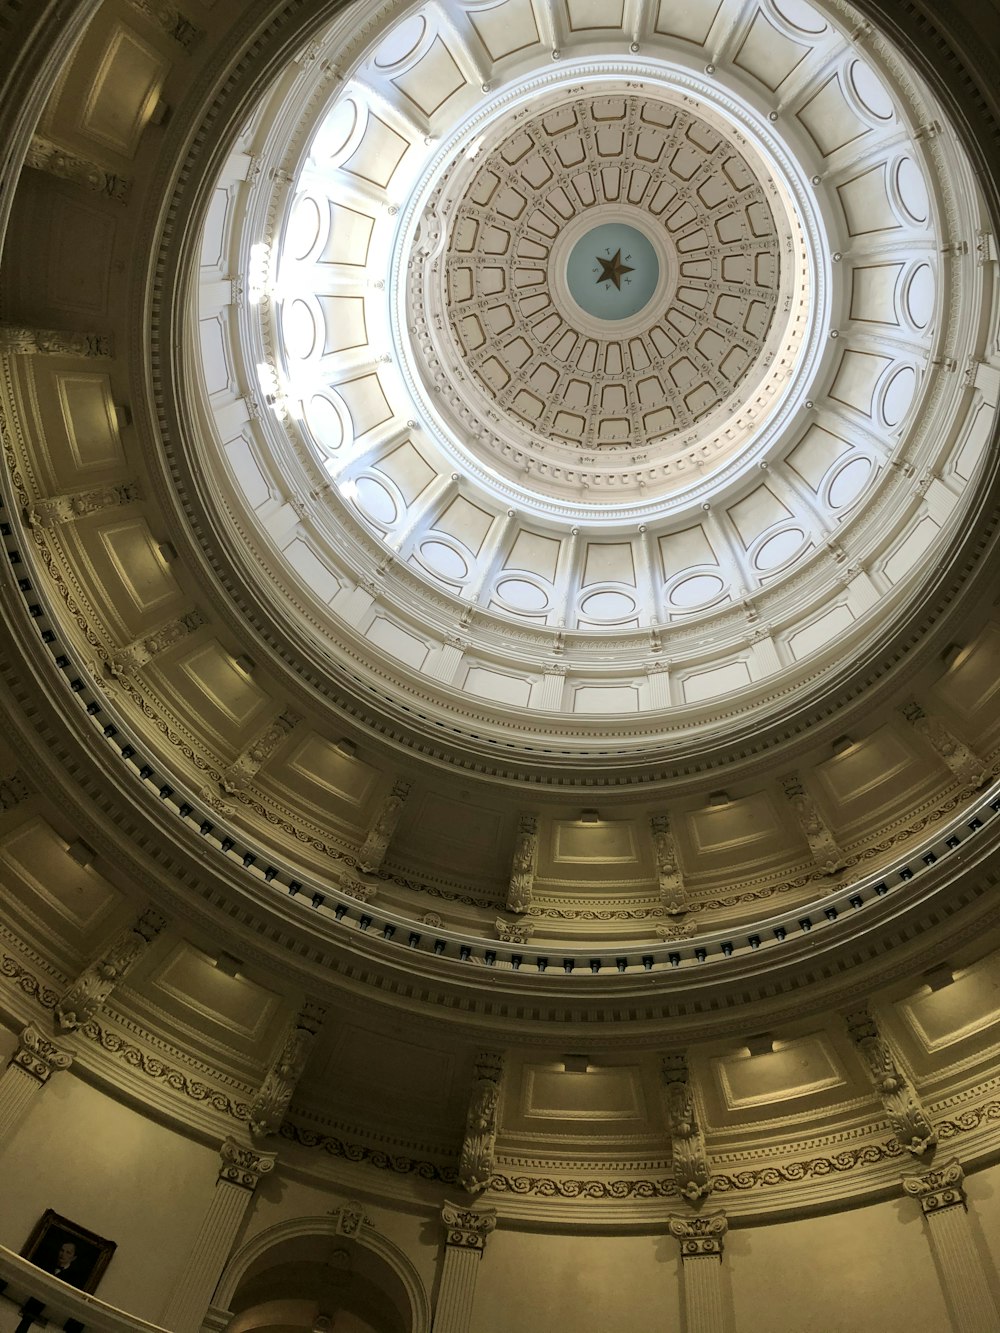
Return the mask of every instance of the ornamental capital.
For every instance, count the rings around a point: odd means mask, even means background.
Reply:
[[[723,1211],[693,1216],[672,1215],[667,1219],[669,1233],[680,1242],[682,1260],[692,1258],[713,1256],[722,1259],[724,1239],[728,1230],[728,1221]]]
[[[904,1176],[902,1182],[903,1191],[911,1197],[918,1199],[925,1216],[948,1208],[957,1206],[966,1207],[966,1200],[963,1185],[964,1172],[958,1159],[951,1159],[940,1166],[919,1175]]]
[[[442,1208],[441,1216],[446,1229],[446,1245],[474,1250],[481,1255],[489,1235],[496,1227],[496,1209],[475,1209],[446,1202]]]
[[[13,1066],[42,1084],[46,1083],[52,1074],[69,1068],[73,1060],[73,1054],[57,1045],[32,1024],[28,1024],[19,1035],[17,1048],[10,1062]]]
[[[273,1152],[260,1152],[237,1142],[233,1137],[227,1136],[219,1150],[222,1161],[217,1180],[252,1191],[256,1188],[261,1176],[268,1174],[275,1168],[277,1154]]]

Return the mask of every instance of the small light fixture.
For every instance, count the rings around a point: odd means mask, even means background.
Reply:
[[[965,646],[953,643],[948,645],[942,654],[941,660],[947,670],[954,668],[964,658],[966,651]]]
[[[716,809],[725,808],[731,804],[731,799],[729,795],[726,791],[716,791],[709,794],[707,803],[709,808]]]
[[[357,754],[357,747],[355,743],[347,738],[340,738],[335,744],[334,748],[342,755],[347,758],[354,758]]]
[[[751,1057],[774,1053],[774,1037],[769,1033],[763,1033],[747,1037],[745,1045]]]
[[[255,668],[255,661],[246,654],[240,654],[234,658],[234,665],[246,676],[251,676]]]
[[[76,839],[67,845],[67,854],[82,867],[89,867],[95,859],[96,851],[81,839]]]
[[[580,820],[581,824],[593,826],[601,823],[599,813],[596,809],[585,809],[581,811]]]
[[[563,1057],[563,1070],[567,1073],[586,1074],[589,1070],[589,1057],[581,1054],[568,1054]]]
[[[173,543],[168,540],[165,540],[158,544],[158,552],[161,559],[165,565],[169,565],[177,560],[177,550]]]
[[[924,974],[923,980],[932,992],[937,992],[951,984],[955,979],[952,967],[947,963],[940,963]]]
[[[831,748],[834,755],[842,755],[854,748],[855,743],[853,739],[847,735],[843,735],[834,739],[831,744]]]
[[[224,951],[219,953],[215,960],[215,965],[216,969],[225,975],[233,978],[237,977],[242,966],[242,962],[234,956]]]

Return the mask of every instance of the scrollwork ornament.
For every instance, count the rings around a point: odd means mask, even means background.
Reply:
[[[477,1193],[487,1189],[493,1174],[499,1100],[503,1070],[503,1056],[485,1051],[477,1059],[472,1092],[466,1120],[466,1131],[462,1147],[458,1175],[459,1181],[468,1192]]]

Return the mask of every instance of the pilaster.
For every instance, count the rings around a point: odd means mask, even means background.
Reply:
[[[173,1333],[195,1333],[200,1329],[217,1282],[236,1240],[260,1178],[274,1170],[276,1153],[262,1153],[227,1137],[220,1149],[221,1163],[211,1204],[198,1232],[186,1265],[179,1277],[161,1320]]]
[[[470,1322],[478,1268],[488,1237],[495,1228],[496,1214],[494,1209],[471,1209],[446,1202],[441,1210],[446,1232],[445,1254],[433,1323],[433,1333],[470,1333]]]
[[[726,1333],[730,1325],[722,1279],[722,1263],[724,1239],[728,1229],[727,1219],[723,1211],[697,1216],[671,1216],[668,1220],[669,1233],[679,1241],[682,1265],[682,1282],[686,1333]]]
[[[72,1053],[60,1047],[32,1024],[28,1024],[19,1035],[18,1045],[6,1068],[0,1076],[0,1144],[4,1143],[13,1133],[27,1113],[35,1096],[40,1092],[52,1074],[69,1068],[73,1058]]]
[[[922,1174],[904,1176],[902,1182],[904,1193],[920,1202],[929,1241],[938,1270],[955,1333],[995,1333],[1000,1327],[1000,1315],[987,1277],[980,1262],[971,1223],[968,1215],[963,1182],[964,1174],[958,1159],[952,1159]]]

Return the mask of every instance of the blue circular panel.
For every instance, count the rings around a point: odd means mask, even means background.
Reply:
[[[571,295],[580,308],[590,316],[609,321],[625,319],[639,312],[651,300],[659,279],[659,262],[653,245],[640,231],[624,223],[610,222],[593,227],[575,244],[568,259],[566,277]]]

